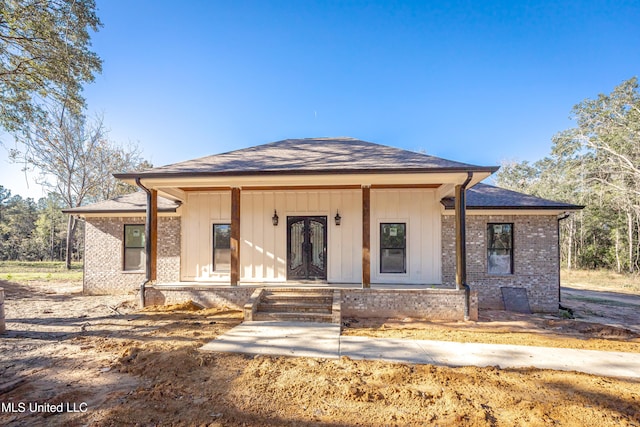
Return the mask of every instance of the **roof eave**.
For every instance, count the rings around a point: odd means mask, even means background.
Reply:
[[[259,170],[208,172],[150,172],[128,173],[118,173],[113,175],[116,179],[129,180],[137,178],[151,178],[155,179],[164,178],[217,177],[249,176],[272,175],[290,176],[305,175],[338,175],[343,174],[347,175],[358,174],[395,174],[444,173],[481,172],[493,174],[500,168],[496,166],[483,167],[485,166],[472,166],[470,167],[449,167],[427,168],[415,168],[403,169],[399,168],[381,169],[351,169],[333,170],[329,169],[315,170]]]
[[[469,210],[543,210],[556,211],[560,210],[569,211],[576,211],[581,210],[585,208],[585,206],[575,205],[546,206],[506,206],[502,205],[498,206],[468,206],[467,204],[466,209]],[[449,205],[443,203],[445,210],[454,210],[456,207]]]

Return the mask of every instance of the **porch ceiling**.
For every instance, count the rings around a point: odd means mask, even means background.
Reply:
[[[340,174],[306,174],[302,175],[284,174],[265,176],[200,176],[165,178],[145,178],[141,180],[145,187],[155,189],[161,193],[175,199],[184,200],[187,191],[205,191],[228,190],[234,187],[249,191],[263,190],[267,191],[300,190],[312,188],[317,189],[336,189],[359,188],[363,186],[370,186],[374,188],[403,188],[437,188],[441,197],[452,196],[455,185],[463,184],[468,176],[467,171],[457,171],[459,172],[403,173]],[[469,186],[474,185],[489,176],[493,171],[475,171]]]

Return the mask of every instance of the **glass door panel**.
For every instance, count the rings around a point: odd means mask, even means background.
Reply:
[[[302,216],[298,217],[288,217],[287,222],[287,240],[288,244],[287,277],[288,280],[325,280],[327,276],[327,262],[326,264],[327,244],[326,217],[311,217]]]

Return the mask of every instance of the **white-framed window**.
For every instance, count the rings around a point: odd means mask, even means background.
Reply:
[[[230,272],[231,266],[230,232],[231,226],[230,224],[213,224],[213,272]]]
[[[135,224],[124,224],[124,242],[123,271],[140,271],[145,269],[146,257],[145,244],[146,246],[145,235],[145,225]]]
[[[513,223],[489,223],[487,226],[487,271],[489,274],[504,275],[513,274],[514,270],[513,245]]]
[[[406,273],[407,258],[406,247],[407,249],[406,238],[406,223],[402,222],[384,222],[380,224],[380,273]]]

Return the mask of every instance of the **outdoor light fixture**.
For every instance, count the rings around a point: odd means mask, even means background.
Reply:
[[[274,208],[274,214],[272,218],[272,222],[273,226],[277,226],[279,221],[279,218],[277,214],[277,212]]]
[[[338,211],[337,211],[336,215],[334,219],[335,219],[335,222],[336,226],[340,226],[341,222],[341,217]]]

